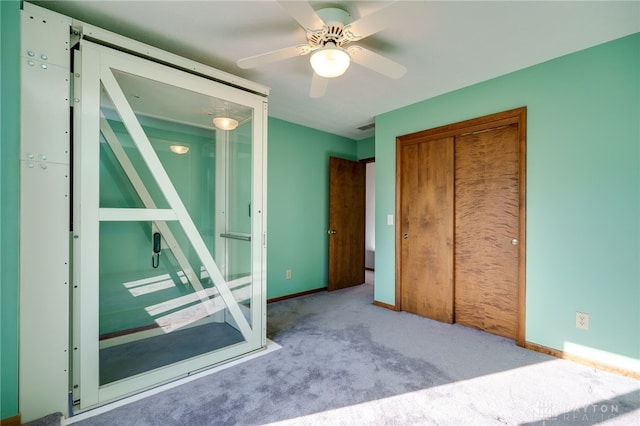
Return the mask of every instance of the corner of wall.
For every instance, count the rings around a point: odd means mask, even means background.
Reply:
[[[359,160],[361,160],[375,157],[375,135],[367,138],[356,141],[357,147],[357,155]]]

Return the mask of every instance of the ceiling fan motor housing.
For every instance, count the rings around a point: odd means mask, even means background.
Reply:
[[[339,8],[325,8],[316,11],[317,15],[324,21],[325,25],[323,28],[307,32],[307,38],[310,45],[317,48],[322,48],[327,42],[333,42],[336,46],[343,47],[351,41],[343,36],[343,28],[351,21],[351,17],[349,13]]]

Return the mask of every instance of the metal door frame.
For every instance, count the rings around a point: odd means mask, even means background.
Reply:
[[[74,250],[73,397],[81,411],[184,376],[188,374],[255,351],[266,347],[266,102],[264,97],[83,40],[75,53],[74,164]],[[103,386],[99,385],[98,309],[99,271],[99,222],[116,220],[157,221],[173,220],[179,222],[214,283],[246,342]],[[252,204],[254,213],[251,218],[252,236],[251,258],[252,296],[250,323],[245,319],[226,282],[202,239],[111,71],[112,68],[214,97],[225,99],[254,108],[252,127]],[[157,209],[153,203],[145,202],[145,209],[107,209],[99,207],[99,170],[100,106],[100,86],[101,82],[119,113],[134,142],[169,204],[170,209]],[[209,297],[201,286],[198,290],[197,273],[190,280],[203,299]],[[127,171],[129,178],[135,180],[135,169]]]

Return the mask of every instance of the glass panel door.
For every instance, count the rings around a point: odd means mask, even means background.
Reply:
[[[86,42],[81,46],[81,107],[75,111],[80,124],[80,136],[75,143],[75,211],[79,224],[74,247],[76,252],[75,339],[80,351],[74,359],[74,400],[80,411],[258,349],[266,344],[264,321],[264,247],[261,243],[264,230],[263,151],[264,99],[252,94]],[[212,119],[221,116],[230,117],[238,123],[232,130],[216,128]]]

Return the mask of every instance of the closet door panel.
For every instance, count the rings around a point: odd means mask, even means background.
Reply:
[[[401,180],[401,261],[400,274],[402,289],[402,309],[426,317],[449,323],[453,321],[453,137],[439,139],[406,145],[401,148],[402,173]]]
[[[456,137],[455,144],[455,283],[455,322],[511,338],[517,338],[518,278],[518,248],[519,200],[519,162],[518,125],[512,125]]]

